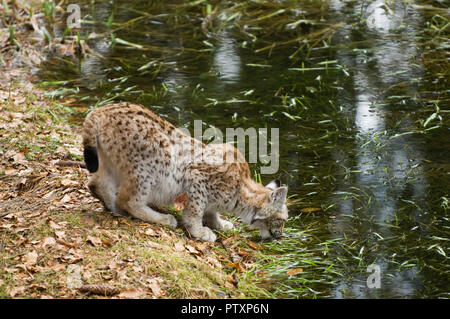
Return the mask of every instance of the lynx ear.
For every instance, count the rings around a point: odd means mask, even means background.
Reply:
[[[269,188],[270,189],[274,190],[279,187],[281,186],[281,184],[280,179],[275,179],[268,183],[265,187]]]
[[[275,207],[280,208],[282,207],[286,200],[287,194],[287,187],[278,187],[270,193],[269,198],[269,200]]]

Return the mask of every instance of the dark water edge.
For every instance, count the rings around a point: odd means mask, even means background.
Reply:
[[[450,291],[449,234],[450,136],[448,115],[450,107],[449,80],[449,11],[438,1],[323,1],[263,1],[259,3],[242,1],[132,1],[93,2],[79,1],[84,21],[80,31],[93,51],[99,53],[80,58],[49,54],[49,60],[37,73],[45,82],[64,81],[53,87],[52,95],[76,98],[76,106],[84,110],[119,100],[141,103],[177,124],[192,129],[193,120],[202,119],[205,127],[280,128],[280,170],[276,174],[259,176],[264,183],[280,174],[291,195],[290,218],[284,240],[265,244],[271,254],[261,257],[264,264],[259,275],[265,278],[276,296],[292,298],[448,298]],[[381,288],[367,288],[367,267],[373,264],[380,266]],[[261,163],[250,165],[257,178]],[[65,29],[54,25],[53,34],[61,34]],[[287,271],[302,268],[301,274],[289,275]]]

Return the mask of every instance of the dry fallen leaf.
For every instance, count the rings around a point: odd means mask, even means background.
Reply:
[[[249,247],[256,250],[260,250],[261,248],[261,247],[251,242],[249,242],[248,245]]]
[[[62,227],[62,226],[56,223],[51,220],[49,221],[49,225],[52,229],[57,230],[61,229]]]
[[[167,248],[167,246],[159,244],[159,243],[151,241],[147,241],[146,244],[149,247],[157,249],[161,249],[162,250]]]
[[[104,246],[108,246],[108,247],[112,246],[113,242],[111,240],[107,239],[101,239],[101,241]]]
[[[241,256],[248,256],[249,254],[249,253],[243,250],[238,250],[237,254]]]
[[[90,216],[86,216],[82,218],[82,222],[88,226],[94,226],[96,223],[94,219]]]
[[[108,264],[108,268],[112,270],[118,269],[119,267],[118,263],[114,261],[112,261]]]
[[[25,157],[26,156],[22,153],[19,152],[15,154],[13,158],[14,162],[18,162],[22,161]]]
[[[303,272],[303,269],[301,268],[295,268],[297,269],[292,269],[287,271],[287,274],[291,276],[294,275],[298,274]]]
[[[130,227],[134,227],[128,222],[127,221],[127,220],[123,218],[121,218],[120,221],[120,223],[122,223]]]
[[[192,254],[197,255],[201,253],[202,252],[200,252],[192,246],[190,245],[185,245],[186,250]]]
[[[151,228],[147,228],[144,233],[145,235],[152,236],[157,236],[158,234]]]
[[[56,243],[56,241],[54,237],[48,237],[44,238],[44,239],[42,243],[42,247],[45,248],[47,246],[54,246]]]
[[[35,289],[41,291],[45,291],[47,288],[48,287],[44,284],[31,284],[31,285],[27,287],[30,289]]]
[[[71,264],[76,263],[80,261],[84,258],[83,252],[81,250],[77,250],[73,248],[70,248],[67,254],[63,255],[62,255],[59,257],[63,262]]]
[[[14,112],[9,112],[9,114],[8,114],[11,120],[14,119],[22,119],[23,115],[22,113]]]
[[[182,211],[186,207],[189,202],[189,200],[188,196],[186,192],[183,192],[174,199],[174,208],[179,211]]]
[[[138,298],[146,296],[147,294],[144,290],[138,289],[132,289],[121,292],[118,296],[119,298],[130,299],[138,299]]]
[[[256,274],[258,277],[262,277],[268,274],[268,272],[264,270],[258,270],[256,273]]]
[[[243,272],[243,270],[244,270],[239,262],[240,261],[233,263],[229,263],[230,266],[234,268],[239,272]]]
[[[156,279],[152,278],[153,279],[147,279],[148,286],[152,291],[153,294],[157,297],[161,295],[162,293],[162,291],[160,287],[159,283]]]
[[[66,265],[65,265],[53,260],[49,260],[46,265],[56,272],[58,272],[62,271],[66,269]]]
[[[5,175],[9,176],[14,175],[16,175],[18,171],[15,169],[9,169],[5,170]]]
[[[102,244],[102,243],[101,239],[97,237],[91,236],[88,235],[86,241],[91,243],[92,245],[97,246],[101,246]]]
[[[67,149],[69,150],[68,151],[72,154],[79,156],[83,156],[83,152],[79,149],[81,148],[72,147]]]
[[[203,253],[207,252],[210,247],[210,243],[208,242],[203,242],[201,243],[197,243],[195,247],[195,248]]]
[[[33,266],[37,263],[38,255],[36,251],[32,251],[30,252],[24,256],[23,260],[25,265],[28,267]]]
[[[65,232],[63,231],[55,230],[55,234],[56,236],[59,240],[63,240],[65,237]]]
[[[206,262],[212,266],[217,268],[222,269],[222,264],[216,259],[212,257],[208,256],[207,256],[205,260],[206,260]]]
[[[25,287],[24,286],[21,286],[17,287],[13,287],[10,289],[8,289],[8,294],[9,292],[10,297],[13,297],[12,298],[18,295],[23,293],[25,291]]]
[[[143,267],[139,266],[140,265],[136,265],[132,267],[133,271],[137,273],[139,272],[143,272],[144,271]]]
[[[77,185],[79,184],[75,181],[68,179],[62,179],[61,181],[61,185],[66,186],[72,186]]]
[[[180,242],[176,242],[174,245],[174,249],[179,252],[186,250],[185,249],[184,244],[183,244]]]
[[[71,202],[71,198],[67,193],[58,203],[58,205],[61,205],[69,202],[70,200]]]

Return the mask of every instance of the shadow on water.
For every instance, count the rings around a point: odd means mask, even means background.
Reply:
[[[81,31],[89,34],[88,46],[96,53],[79,59],[72,57],[52,57],[39,73],[45,81],[69,81],[52,93],[76,97],[82,110],[119,100],[142,103],[178,125],[191,128],[195,119],[201,119],[205,126],[230,127],[280,127],[280,173],[261,177],[264,182],[282,173],[282,180],[290,186],[291,216],[284,240],[264,244],[272,254],[260,257],[263,264],[256,274],[268,283],[276,296],[289,297],[372,298],[449,297],[450,287],[448,191],[449,183],[450,134],[448,124],[449,100],[449,9],[439,8],[439,2],[385,1],[361,1],[325,0],[312,3],[306,1],[254,2],[178,1],[125,1],[103,2],[90,6],[81,1],[84,18]],[[367,267],[373,264],[380,268],[381,288],[369,288]],[[260,164],[251,165],[256,175]]]

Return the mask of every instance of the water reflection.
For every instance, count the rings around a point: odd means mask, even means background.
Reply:
[[[214,54],[213,62],[214,70],[218,73],[218,78],[226,82],[231,83],[240,81],[241,65],[241,60],[236,48],[235,41],[227,31],[222,31],[218,37],[217,49]]]
[[[394,70],[402,70],[404,79],[413,75],[411,64],[416,54],[415,46],[407,40],[416,37],[412,29],[398,36],[393,36],[390,32],[399,27],[407,17],[409,23],[417,23],[420,16],[416,14],[405,16],[406,10],[399,5],[389,9],[383,1],[375,1],[369,5],[366,12],[367,18],[367,26],[371,33],[374,45],[366,50],[357,51],[357,55],[352,51],[341,50],[337,54],[339,60],[357,70],[353,80],[353,86],[356,93],[354,111],[355,124],[359,133],[361,142],[356,145],[355,177],[353,187],[369,194],[364,198],[368,203],[355,202],[351,199],[344,201],[340,204],[342,214],[364,219],[364,225],[355,225],[368,253],[364,257],[367,263],[373,262],[381,267],[382,289],[368,289],[365,280],[369,274],[359,274],[349,282],[343,280],[335,287],[333,295],[337,298],[348,297],[371,298],[379,296],[398,296],[409,297],[414,296],[420,277],[417,266],[399,271],[390,263],[388,250],[374,233],[384,238],[394,236],[390,224],[394,222],[400,207],[399,203],[408,185],[407,173],[417,162],[421,163],[421,156],[414,139],[405,137],[392,141],[383,131],[391,128],[387,121],[392,111],[387,108],[389,101],[385,100],[383,88],[388,88],[403,79],[398,76],[392,76]],[[425,192],[424,179],[408,183],[414,187],[413,199],[424,198]],[[342,225],[349,220],[341,217],[334,221],[336,231],[342,231]],[[351,29],[340,30],[342,38],[351,38]],[[349,182],[343,182],[340,188],[341,192],[349,189]],[[341,1],[336,0],[332,2],[334,8],[342,8]],[[382,151],[378,150],[379,145],[389,145]],[[343,19],[342,11],[336,11],[337,16]],[[358,213],[357,207],[365,206],[363,211]],[[360,6],[355,6],[355,14],[360,10]],[[371,53],[368,57],[367,50]]]
[[[397,26],[398,17],[394,18],[389,12],[390,11],[389,7],[385,3],[385,1],[378,0],[370,3],[366,10],[367,14],[366,22],[369,29],[374,29],[380,32],[386,32],[395,29]],[[363,3],[360,5],[364,5]]]
[[[110,54],[111,50],[109,43],[107,43],[105,39],[101,39],[96,42],[94,47],[92,49],[100,53],[102,57],[98,56],[91,55],[81,61],[80,70],[81,75],[86,84],[87,87],[95,88],[99,82],[107,80],[107,74],[104,69],[105,68],[104,64],[103,57],[106,57]]]
[[[357,101],[356,100],[355,122],[358,127],[360,132],[365,134],[370,133],[378,132],[384,129],[384,122],[380,114],[380,111],[375,109],[373,105],[376,100],[374,96],[362,93],[356,97]],[[356,77],[361,76],[359,73]],[[362,87],[367,88],[367,85]]]
[[[91,34],[96,37],[96,41],[89,43],[93,51],[99,53],[94,55],[89,55],[84,59],[80,60],[80,70],[81,76],[86,83],[86,86],[92,89],[96,87],[99,83],[107,81],[107,74],[105,71],[105,60],[111,55],[112,49],[108,38],[96,36],[103,31],[100,27],[95,24],[91,26]],[[113,4],[105,2],[98,6],[91,17],[97,21],[103,21],[107,19],[113,9]]]

